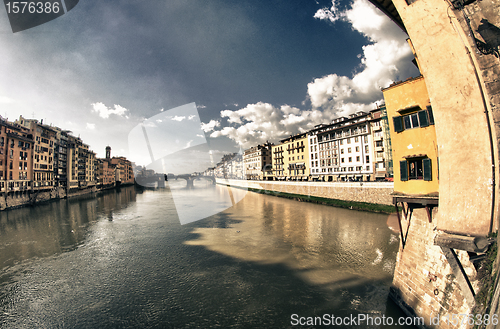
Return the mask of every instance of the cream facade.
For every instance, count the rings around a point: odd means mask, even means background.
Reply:
[[[271,148],[273,144],[267,143],[252,147],[244,151],[243,156],[243,165],[244,175],[245,179],[250,180],[263,180],[265,175],[269,169],[272,164]]]

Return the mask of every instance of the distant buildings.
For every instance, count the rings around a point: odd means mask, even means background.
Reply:
[[[392,175],[392,159],[389,129],[385,105],[381,105],[368,113],[364,112],[357,112],[346,117],[340,117],[327,124],[321,124],[306,132],[285,138],[275,145],[270,143],[254,146],[244,151],[243,155],[244,173],[244,178],[248,180],[341,181],[367,181],[384,180]],[[225,177],[236,176],[231,172],[228,160],[234,157],[226,154],[212,171],[216,177]]]
[[[274,144],[267,142],[267,143],[255,146],[249,149],[245,150],[243,155],[244,177],[249,180],[263,180],[264,176],[272,172],[272,158],[271,149]]]
[[[98,159],[95,152],[78,137],[73,136],[70,131],[61,128],[46,125],[34,119],[27,119],[21,116],[13,122],[0,118],[0,191],[5,198],[12,193],[23,193],[27,200],[36,199],[29,195],[33,193],[46,192],[56,195],[65,195],[84,190],[93,190],[112,187],[122,184],[134,184],[134,176],[131,162],[123,157],[110,157],[110,147],[107,151],[108,159]]]
[[[283,179],[285,176],[287,179],[298,180],[307,180],[310,175],[309,160],[309,141],[306,133],[291,136],[280,141],[281,142],[279,152],[278,151],[280,161],[276,163],[276,166],[275,177]]]

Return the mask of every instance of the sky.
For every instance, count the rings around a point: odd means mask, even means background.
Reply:
[[[16,33],[12,32],[6,11],[0,9],[0,115],[12,122],[21,115],[66,129],[81,137],[99,157],[103,157],[106,145],[112,146],[112,155],[122,155],[140,164],[149,164],[153,159],[141,156],[133,144],[133,132],[146,123],[151,130],[154,120],[171,120],[168,125],[162,124],[163,135],[154,135],[155,143],[169,145],[187,127],[182,124],[197,119],[202,127],[192,132],[194,141],[204,136],[205,150],[186,139],[180,142],[193,159],[192,153],[211,151],[216,163],[223,153],[247,148],[266,141],[277,143],[289,135],[309,130],[313,126],[360,110],[369,111],[384,100],[381,90],[392,82],[420,74],[411,62],[413,56],[406,42],[407,35],[366,0],[343,1],[301,0],[241,0],[237,1],[179,0],[159,1],[132,0],[114,1],[81,0],[76,7],[56,19],[42,25]],[[198,111],[198,116],[166,113],[193,103]],[[187,170],[186,164],[195,161],[185,160],[178,171]]]

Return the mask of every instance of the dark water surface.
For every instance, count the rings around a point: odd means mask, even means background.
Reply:
[[[291,314],[307,317],[331,314],[338,316],[365,313],[374,316],[402,316],[401,311],[386,298],[393,274],[399,237],[387,228],[387,215],[373,214],[293,201],[270,196],[249,193],[235,206],[208,218],[181,226],[175,209],[193,202],[199,194],[220,193],[221,187],[199,186],[193,190],[176,189],[175,205],[168,190],[136,191],[133,186],[105,193],[95,198],[83,198],[58,201],[30,208],[0,212],[0,328],[282,328],[291,327]]]

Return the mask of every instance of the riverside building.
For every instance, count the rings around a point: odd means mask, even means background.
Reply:
[[[275,179],[280,180],[308,180],[310,175],[309,144],[308,133],[303,133],[281,140],[279,145],[272,146],[273,160],[272,165]]]
[[[336,119],[330,124],[319,125],[308,132],[311,143],[310,151],[312,174],[313,179],[318,179],[324,181],[364,181],[375,180],[374,163],[384,162],[384,157],[383,153],[377,160],[374,148],[374,138],[383,142],[383,135],[372,135],[372,124],[379,121],[378,118],[373,121],[372,114],[360,111],[345,117],[340,117]]]
[[[273,144],[266,142],[265,144],[261,144],[250,148],[244,151],[243,158],[244,177],[248,180],[263,180],[265,175],[267,176],[270,166],[272,166],[272,162],[271,149]]]
[[[392,136],[392,148],[394,163],[394,191],[397,195],[412,197],[437,197],[439,192],[438,169],[438,151],[436,145],[436,134],[433,114],[424,78],[420,76],[406,81],[393,84],[383,90],[388,115],[391,119],[390,125]]]
[[[3,119],[0,119],[0,190],[3,192],[11,192],[31,190],[33,173],[33,135],[30,129],[14,123],[10,123]]]
[[[14,122],[29,129],[34,138],[33,167],[33,188],[36,190],[52,189],[55,185],[54,176],[54,149],[57,132],[54,128],[43,124],[43,120],[40,122],[34,119],[25,119],[22,115]]]

